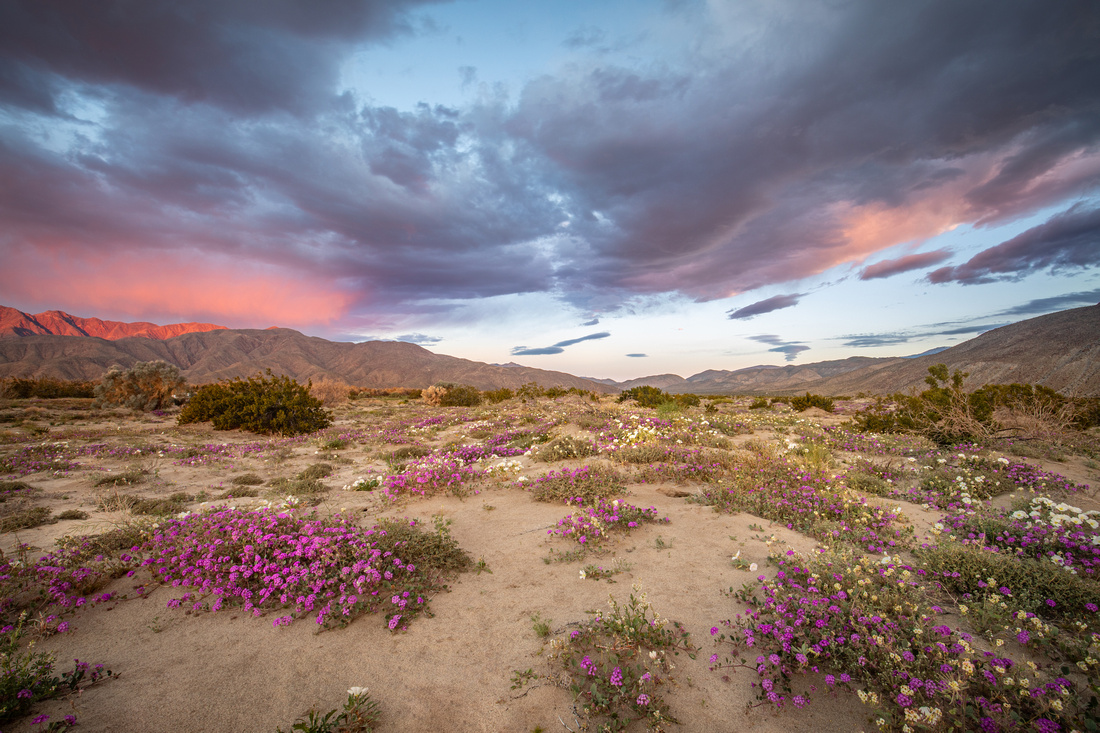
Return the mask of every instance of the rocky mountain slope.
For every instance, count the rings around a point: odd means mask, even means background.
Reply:
[[[300,381],[330,378],[360,387],[400,387],[423,388],[441,381],[469,384],[481,389],[514,388],[531,381],[544,386],[572,387],[606,393],[617,392],[618,388],[558,372],[515,366],[496,366],[434,353],[411,343],[389,342],[341,343],[307,336],[290,329],[246,330],[219,330],[191,333],[167,339],[129,338],[114,340],[87,337],[40,335],[0,339],[0,376],[45,376],[64,379],[97,379],[114,363],[127,367],[137,362],[161,360],[177,365],[190,383],[196,384],[251,375],[268,368],[277,374],[286,374]]]
[[[53,310],[31,315],[10,307],[0,306],[0,337],[22,337],[34,335],[87,336],[113,340],[134,337],[157,339],[171,338],[187,333],[217,330],[226,327],[205,323],[181,323],[162,326],[147,322],[130,323],[78,317],[58,310]]]

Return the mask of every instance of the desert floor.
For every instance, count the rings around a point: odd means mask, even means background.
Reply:
[[[630,411],[652,416],[653,411],[572,397],[478,408],[435,408],[380,399],[351,402],[335,409],[336,423],[322,435],[291,441],[202,426],[177,426],[173,415],[134,415],[122,410],[97,410],[84,401],[9,401],[0,410],[9,415],[0,456],[13,456],[27,446],[55,442],[125,448],[115,455],[103,448],[68,470],[7,474],[38,489],[27,501],[54,513],[79,509],[89,516],[0,534],[0,550],[12,557],[22,542],[34,556],[53,549],[58,537],[92,534],[133,521],[161,521],[125,509],[125,497],[163,498],[183,492],[191,512],[218,505],[250,506],[280,498],[262,484],[256,497],[233,496],[231,477],[253,472],[268,482],[325,461],[335,468],[314,511],[354,513],[365,527],[384,517],[445,518],[461,548],[482,567],[459,575],[430,601],[431,616],[416,617],[403,632],[391,633],[380,615],[362,616],[346,627],[319,632],[309,619],[273,628],[274,612],[257,619],[232,608],[209,614],[165,606],[185,589],[159,586],[141,597],[132,591],[140,578],[120,578],[107,588],[119,596],[68,617],[70,630],[35,641],[38,649],[57,653],[58,659],[101,662],[119,675],[72,696],[41,703],[33,711],[56,720],[73,713],[85,731],[275,731],[312,709],[338,709],[351,686],[366,687],[382,709],[380,731],[488,731],[579,730],[585,721],[548,657],[548,641],[576,628],[613,596],[622,601],[637,587],[661,616],[683,623],[697,652],[678,654],[666,698],[683,731],[870,731],[869,711],[852,694],[820,691],[805,709],[746,708],[756,702],[753,671],[710,671],[711,628],[745,608],[725,593],[759,575],[730,562],[735,553],[764,569],[772,552],[811,553],[818,541],[748,513],[726,514],[690,499],[705,487],[698,483],[630,483],[623,499],[642,507],[654,506],[670,522],[642,526],[579,562],[547,562],[550,553],[570,550],[573,543],[547,534],[568,511],[562,504],[538,502],[515,483],[516,474],[479,481],[464,498],[446,494],[390,500],[380,491],[341,490],[356,480],[391,473],[385,457],[401,447],[377,432],[382,425],[436,413],[467,416],[418,437],[427,448],[477,441],[469,436],[471,411],[484,423],[506,413],[514,421],[526,413],[558,421],[547,436],[595,437],[570,417],[596,413],[628,420]],[[751,433],[729,436],[727,450],[735,451],[747,441],[786,443],[797,420],[836,425],[845,418],[815,410],[756,421]],[[1079,483],[1100,484],[1096,464],[1078,456],[1059,456],[1065,460],[1028,459]],[[902,508],[921,540],[942,512],[895,500],[875,499]],[[610,460],[605,456],[550,463],[519,455],[520,475],[539,476],[552,469]],[[131,486],[96,486],[105,475],[137,470],[142,482]],[[590,563],[623,569],[608,580],[581,579],[580,568]],[[209,457],[203,445],[262,446],[250,453]],[[534,683],[513,690],[513,674],[530,669],[541,676]],[[721,404],[720,414],[753,420],[745,405]],[[345,448],[326,450],[324,440],[338,434],[355,434]],[[856,456],[833,451],[832,466],[839,474]],[[5,731],[43,730],[28,718],[4,726]],[[543,639],[534,631],[534,616],[549,622],[552,634]],[[1095,499],[1079,494],[1072,500],[1083,509],[1100,508]],[[707,417],[699,407],[679,417],[699,421]],[[180,447],[195,447],[191,458],[179,454]],[[811,675],[800,684],[822,686]]]

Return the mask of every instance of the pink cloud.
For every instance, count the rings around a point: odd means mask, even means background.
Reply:
[[[0,287],[5,293],[6,304],[17,303],[33,308],[60,309],[86,316],[176,319],[183,321],[204,321],[235,328],[279,326],[300,327],[334,323],[347,314],[356,297],[323,277],[220,255],[194,253],[193,257],[178,252],[132,251],[93,254],[66,247],[9,250],[6,265],[0,273]]]

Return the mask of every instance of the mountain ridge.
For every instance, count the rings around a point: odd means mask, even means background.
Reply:
[[[141,335],[112,339],[96,336],[7,333],[0,341],[0,376],[98,379],[111,365],[129,366],[140,361],[162,360],[179,366],[185,378],[195,384],[251,375],[268,368],[301,381],[330,378],[360,387],[424,387],[443,381],[470,384],[480,389],[515,388],[530,382],[610,393],[646,384],[674,393],[776,395],[812,392],[826,394],[889,393],[923,388],[929,365],[940,363],[969,374],[968,387],[990,383],[1031,382],[1081,396],[1100,396],[1100,304],[1044,315],[996,328],[948,349],[904,357],[852,357],[836,360],[779,366],[763,365],[733,370],[705,370],[685,378],[670,373],[622,381],[579,377],[567,373],[521,366],[514,363],[494,365],[438,354],[412,343],[371,341],[361,343],[333,342],[285,328],[231,329],[220,327],[163,338]],[[84,318],[82,322],[113,323]]]
[[[160,325],[148,322],[121,322],[75,316],[60,310],[50,310],[35,314],[29,314],[14,308],[0,305],[0,338],[23,337],[34,335],[54,335],[96,337],[112,340],[134,337],[162,340],[187,333],[226,329],[226,327],[213,324],[195,322]]]

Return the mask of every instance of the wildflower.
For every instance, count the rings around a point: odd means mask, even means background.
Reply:
[[[610,676],[610,684],[617,687],[621,687],[623,683],[622,671],[620,667],[615,667],[612,672]]]
[[[645,706],[649,704],[650,700],[649,696],[643,693],[639,695],[635,703],[640,706]]]
[[[363,687],[352,687],[348,689],[348,694],[351,696],[356,696],[356,697],[367,694],[369,688]]]

